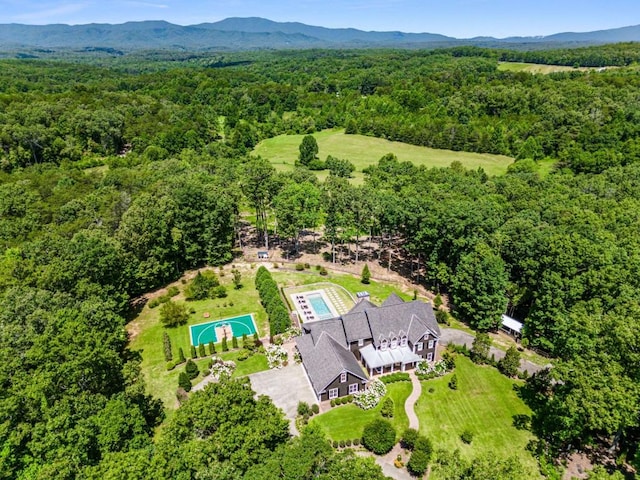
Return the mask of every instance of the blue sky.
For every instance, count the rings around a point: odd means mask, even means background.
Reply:
[[[400,30],[406,32],[423,32],[438,33],[463,38],[482,35],[501,37],[517,35],[545,35],[567,31],[588,31],[640,24],[640,0],[373,0],[140,0],[75,0],[67,1],[45,0],[0,0],[0,23],[50,24],[121,23],[128,21],[163,20],[182,25],[213,22],[229,17],[259,16],[277,21],[294,21],[329,27],[351,27],[367,30]]]

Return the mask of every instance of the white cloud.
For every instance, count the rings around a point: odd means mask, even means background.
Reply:
[[[82,11],[88,8],[91,2],[65,3],[52,3],[46,4],[40,9],[28,12],[17,14],[12,16],[12,21],[34,24],[47,24],[54,23],[60,19],[60,17],[65,17]]]

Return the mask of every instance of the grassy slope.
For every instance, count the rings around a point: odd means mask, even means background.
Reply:
[[[344,440],[360,438],[366,424],[377,418],[381,418],[380,411],[382,404],[382,400],[376,408],[365,411],[352,404],[335,407],[329,411],[312,419],[313,422],[319,424],[331,440]],[[410,382],[398,382],[387,386],[388,394],[394,401],[394,416],[391,420],[399,437],[409,424],[404,408],[404,404],[411,391],[412,387]]]
[[[456,363],[456,373],[458,380],[458,389],[454,391],[447,386],[451,375],[423,383],[423,393],[416,406],[416,412],[420,420],[420,432],[431,438],[436,447],[451,451],[459,449],[464,457],[471,458],[484,454],[505,458],[516,454],[524,466],[536,472],[536,462],[525,449],[528,441],[534,437],[530,432],[516,429],[513,425],[513,416],[519,414],[531,415],[531,411],[516,394],[513,381],[503,376],[494,368],[486,366],[475,366],[467,357],[458,356]],[[467,428],[475,434],[472,442],[469,446],[460,440],[460,435]],[[433,393],[429,392],[430,387],[434,389]]]
[[[550,65],[519,62],[498,62],[498,69],[503,71],[522,72],[537,74],[547,74],[559,72],[582,71],[593,71],[598,70],[598,67],[577,67],[557,65]],[[620,67],[607,67],[607,69],[618,68]]]
[[[362,184],[363,178],[362,169],[377,162],[381,157],[389,153],[395,154],[400,161],[410,161],[416,165],[423,165],[429,167],[447,167],[454,161],[459,161],[466,167],[470,169],[476,169],[481,166],[488,174],[495,175],[504,174],[509,164],[513,162],[513,158],[497,155],[450,151],[427,148],[360,135],[346,135],[343,130],[327,130],[313,134],[319,145],[319,158],[323,160],[329,155],[351,161],[356,167],[353,183]],[[299,152],[298,148],[304,135],[281,135],[260,142],[253,151],[253,155],[259,155],[271,161],[277,170],[282,171],[292,170]],[[321,180],[326,177],[327,173],[325,170],[318,175]]]

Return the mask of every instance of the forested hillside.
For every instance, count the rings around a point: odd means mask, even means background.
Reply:
[[[448,52],[309,52],[259,53],[157,62],[123,59],[103,64],[3,60],[0,70],[0,470],[0,478],[267,478],[278,464],[285,479],[293,470],[328,479],[356,471],[365,479],[382,475],[367,460],[333,452],[316,431],[288,441],[285,421],[267,400],[254,400],[249,388],[238,382],[194,396],[153,438],[164,417],[161,404],[146,394],[139,370],[139,352],[129,351],[124,325],[131,312],[131,298],[177,278],[187,269],[231,261],[240,214],[249,211],[262,235],[270,235],[267,218],[277,218],[279,236],[295,250],[302,230],[316,229],[328,245],[351,244],[355,252],[362,237],[400,237],[405,253],[423,263],[427,288],[450,294],[455,315],[479,331],[494,329],[504,310],[525,321],[525,341],[558,358],[554,368],[530,380],[522,393],[534,411],[533,428],[541,441],[536,451],[541,457],[584,445],[603,446],[636,466],[640,404],[640,120],[639,75],[634,67],[598,72],[574,72],[544,76],[498,71],[497,57],[484,51]],[[348,169],[336,169],[322,184],[306,167],[278,175],[268,161],[247,156],[258,140],[285,133],[308,133],[331,127],[431,147],[512,155],[518,159],[505,176],[491,177],[481,170],[467,171],[459,162],[445,169],[419,168],[388,155],[367,170],[363,186],[349,184]],[[535,162],[548,157],[558,161],[558,169],[543,178],[534,172]],[[208,404],[228,404],[226,410],[207,408]]]

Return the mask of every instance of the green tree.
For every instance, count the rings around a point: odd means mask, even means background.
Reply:
[[[174,302],[169,300],[160,307],[160,320],[165,327],[174,327],[188,323],[189,314],[186,306],[184,303]]]
[[[456,310],[462,319],[469,322],[473,327],[482,330],[489,330],[497,327],[506,308],[507,276],[503,260],[486,244],[480,241],[471,252],[461,257],[453,282],[452,292]]]
[[[367,449],[378,455],[382,455],[389,452],[393,447],[396,442],[396,433],[394,427],[388,420],[381,419],[377,419],[365,425],[362,438],[363,444]]]
[[[369,284],[370,282],[371,275],[367,264],[365,264],[362,270],[361,277],[361,283],[365,284]]]
[[[206,356],[205,344],[204,343],[200,343],[198,347],[198,354],[201,358]]]
[[[234,289],[238,290],[242,288],[242,277],[241,272],[237,268],[233,268],[232,270],[232,274],[233,278],[232,278],[234,285]]]
[[[182,347],[179,347],[178,358],[178,362],[181,364],[185,362],[186,360]]]
[[[190,380],[196,379],[199,374],[199,370],[196,364],[190,359],[186,362],[185,368],[185,372],[188,376]]]
[[[221,348],[223,352],[225,352],[229,350],[227,339],[227,337],[223,335],[221,343]]]
[[[510,377],[516,376],[520,367],[520,353],[516,347],[512,345],[507,351],[504,358],[499,361],[499,367],[502,372],[506,375]]]
[[[166,362],[172,361],[173,358],[171,341],[167,332],[163,332],[163,348],[165,360]]]
[[[191,381],[188,374],[185,372],[181,372],[179,373],[178,382],[178,386],[188,392],[191,390],[192,386]]]
[[[316,139],[313,135],[305,135],[299,147],[299,152],[298,163],[303,166],[309,166],[310,163],[317,159],[317,156],[319,151]]]
[[[471,349],[471,357],[474,362],[479,363],[484,363],[488,359],[492,341],[487,333],[477,333],[473,341]]]

